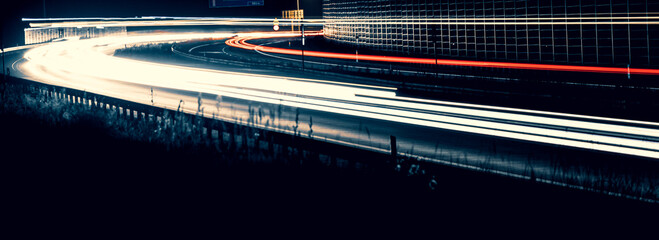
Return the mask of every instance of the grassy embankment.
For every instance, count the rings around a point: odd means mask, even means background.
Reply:
[[[0,87],[0,131],[2,135],[1,153],[4,176],[8,178],[6,195],[15,213],[11,215],[17,224],[36,221],[59,221],[65,218],[137,221],[127,216],[163,217],[179,214],[209,212],[220,213],[219,218],[251,219],[255,216],[270,216],[270,221],[276,221],[276,215],[327,221],[334,220],[358,223],[363,221],[388,222],[406,219],[407,223],[432,222],[449,218],[464,219],[475,214],[517,218],[548,219],[563,218],[575,213],[589,218],[629,216],[642,217],[656,210],[657,206],[633,201],[447,167],[426,165],[411,160],[405,161],[400,170],[384,166],[362,167],[354,162],[363,156],[356,156],[351,167],[337,167],[330,157],[283,146],[269,150],[262,144],[238,144],[254,136],[248,128],[236,129],[220,142],[204,136],[199,120],[171,110],[155,121],[140,121],[129,119],[115,111],[82,104],[75,104],[44,94],[44,89],[34,89],[21,85],[3,83]]]

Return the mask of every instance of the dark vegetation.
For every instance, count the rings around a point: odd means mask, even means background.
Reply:
[[[573,151],[564,148],[538,149],[533,146],[527,146],[520,143],[516,143],[519,148],[533,147],[540,158],[548,158],[553,169],[551,174],[540,175],[534,174],[532,161],[529,155],[528,172],[521,173],[529,178],[537,177],[544,180],[555,181],[561,184],[567,184],[593,190],[625,195],[635,198],[651,199],[656,201],[659,196],[659,190],[657,172],[659,167],[655,161],[648,159],[638,159],[617,155],[578,151]],[[116,50],[115,56],[149,60],[158,59],[171,64],[182,64],[187,59],[172,55],[172,44],[148,44]],[[631,112],[620,111],[616,106],[609,105],[603,100],[604,96],[599,96],[577,104],[568,98],[553,98],[548,102],[528,101],[520,101],[521,104],[532,104],[531,109],[539,109],[565,106],[590,105],[588,110],[597,113],[605,110],[608,114],[626,114]],[[519,98],[499,93],[488,99],[484,95],[472,96],[459,89],[451,89],[440,95],[451,100],[465,101],[477,99],[489,101],[483,103],[488,105],[498,103],[503,99],[519,101]],[[242,64],[242,66],[249,66],[251,60],[243,57],[236,58],[242,61],[216,62],[207,62],[195,60],[188,63],[196,67],[210,68],[234,64]],[[477,166],[486,169],[502,169],[497,163],[507,164],[505,158],[498,158],[494,155]],[[190,48],[212,40],[192,40],[173,46],[185,53]],[[460,164],[463,158],[452,156],[438,156],[439,160]],[[561,86],[553,86],[555,93],[576,94],[564,89],[557,89]],[[322,38],[309,41],[320,45],[325,44]],[[450,148],[451,141],[440,144]],[[609,89],[616,92],[624,92],[624,89]],[[641,109],[623,106],[625,110]],[[642,111],[643,114],[652,115],[649,111]],[[496,146],[498,142],[492,142],[492,146]],[[464,141],[477,141],[474,139],[468,139]],[[643,103],[652,102],[643,100]],[[576,113],[585,113],[580,110]],[[635,95],[629,92],[629,96]],[[432,94],[428,92],[424,94]]]
[[[44,93],[49,89],[14,83],[1,83],[0,88],[0,150],[4,183],[3,197],[12,223],[26,228],[69,225],[86,228],[113,225],[145,225],[163,221],[211,219],[255,226],[262,225],[301,228],[312,227],[331,228],[324,231],[343,231],[347,228],[373,226],[381,233],[388,231],[381,226],[431,232],[440,227],[438,222],[494,224],[503,219],[530,227],[540,223],[597,221],[609,224],[627,221],[644,225],[653,222],[657,212],[657,205],[470,171],[420,163],[410,159],[399,159],[400,170],[386,164],[369,164],[365,156],[337,159],[281,145],[273,151],[261,151],[253,144],[237,144],[232,141],[212,141],[202,135],[196,118],[170,111],[157,121],[130,119],[114,110],[73,103]],[[230,138],[250,139],[253,133],[245,128],[229,133]]]

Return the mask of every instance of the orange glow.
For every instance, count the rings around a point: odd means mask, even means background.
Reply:
[[[584,72],[641,75],[659,75],[659,69],[624,68],[616,67],[583,66],[573,65],[540,64],[530,63],[495,62],[491,61],[458,60],[446,59],[422,58],[374,55],[369,55],[359,54],[359,60],[375,61],[382,62],[408,63],[425,64],[433,65],[460,66],[490,68],[520,69],[531,70],[561,71],[570,72]],[[272,35],[245,37],[238,37],[232,38],[226,41],[227,45],[249,50],[256,50],[264,52],[292,55],[303,55],[301,50],[279,48],[266,46],[261,46],[249,43],[246,41],[257,39],[284,37],[291,37],[291,34],[285,36],[272,34]],[[344,59],[355,60],[357,56],[354,54],[326,52],[315,51],[304,51],[304,56],[327,58]],[[304,36],[315,36],[324,34],[321,32],[307,32]]]

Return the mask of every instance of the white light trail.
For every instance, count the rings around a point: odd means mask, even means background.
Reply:
[[[136,96],[131,92],[106,92],[103,82],[109,80],[179,90],[208,93],[259,102],[284,105],[340,114],[492,136],[618,153],[659,159],[659,123],[575,115],[519,109],[494,107],[396,97],[393,89],[334,83],[304,79],[297,79],[174,66],[112,57],[113,51],[126,45],[150,42],[166,42],[213,38],[218,39],[227,38],[233,35],[228,33],[204,34],[182,34],[117,37],[66,41],[42,45],[27,52],[24,57],[29,61],[22,66],[22,71],[36,79],[44,80],[50,83],[80,89],[84,89],[125,99],[149,104],[149,100]],[[248,33],[239,35],[249,37],[274,36],[270,33]],[[288,36],[295,33],[285,33],[277,35]]]
[[[613,15],[628,15],[626,16],[596,16],[562,17],[518,17],[494,18],[490,17],[472,18],[351,18],[333,19],[329,18],[323,19],[277,19],[282,25],[303,23],[309,26],[321,26],[325,24],[361,24],[365,25],[374,24],[412,24],[435,25],[622,25],[654,25],[659,24],[659,16],[655,13],[613,13]],[[35,18],[26,18],[22,20],[29,23],[30,27],[36,28],[57,27],[65,27],[124,26],[128,27],[149,26],[193,26],[216,25],[239,25],[266,26],[272,25],[275,18],[228,18],[206,17],[155,17],[127,18],[47,18],[43,19]]]

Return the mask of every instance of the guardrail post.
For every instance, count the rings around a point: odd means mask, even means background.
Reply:
[[[209,143],[212,143],[212,122],[209,120],[204,120],[204,125],[206,129],[206,133],[207,137]]]
[[[391,156],[394,161],[394,164],[397,159],[397,144],[396,137],[392,135],[390,136],[390,140],[391,148],[390,146],[391,152]]]
[[[221,130],[217,130],[218,134],[218,148],[219,148],[221,152],[223,148],[224,150],[224,138],[223,140],[224,136],[224,132]]]
[[[274,157],[274,136],[272,134],[268,134],[267,136],[268,148],[268,153],[269,155]]]

